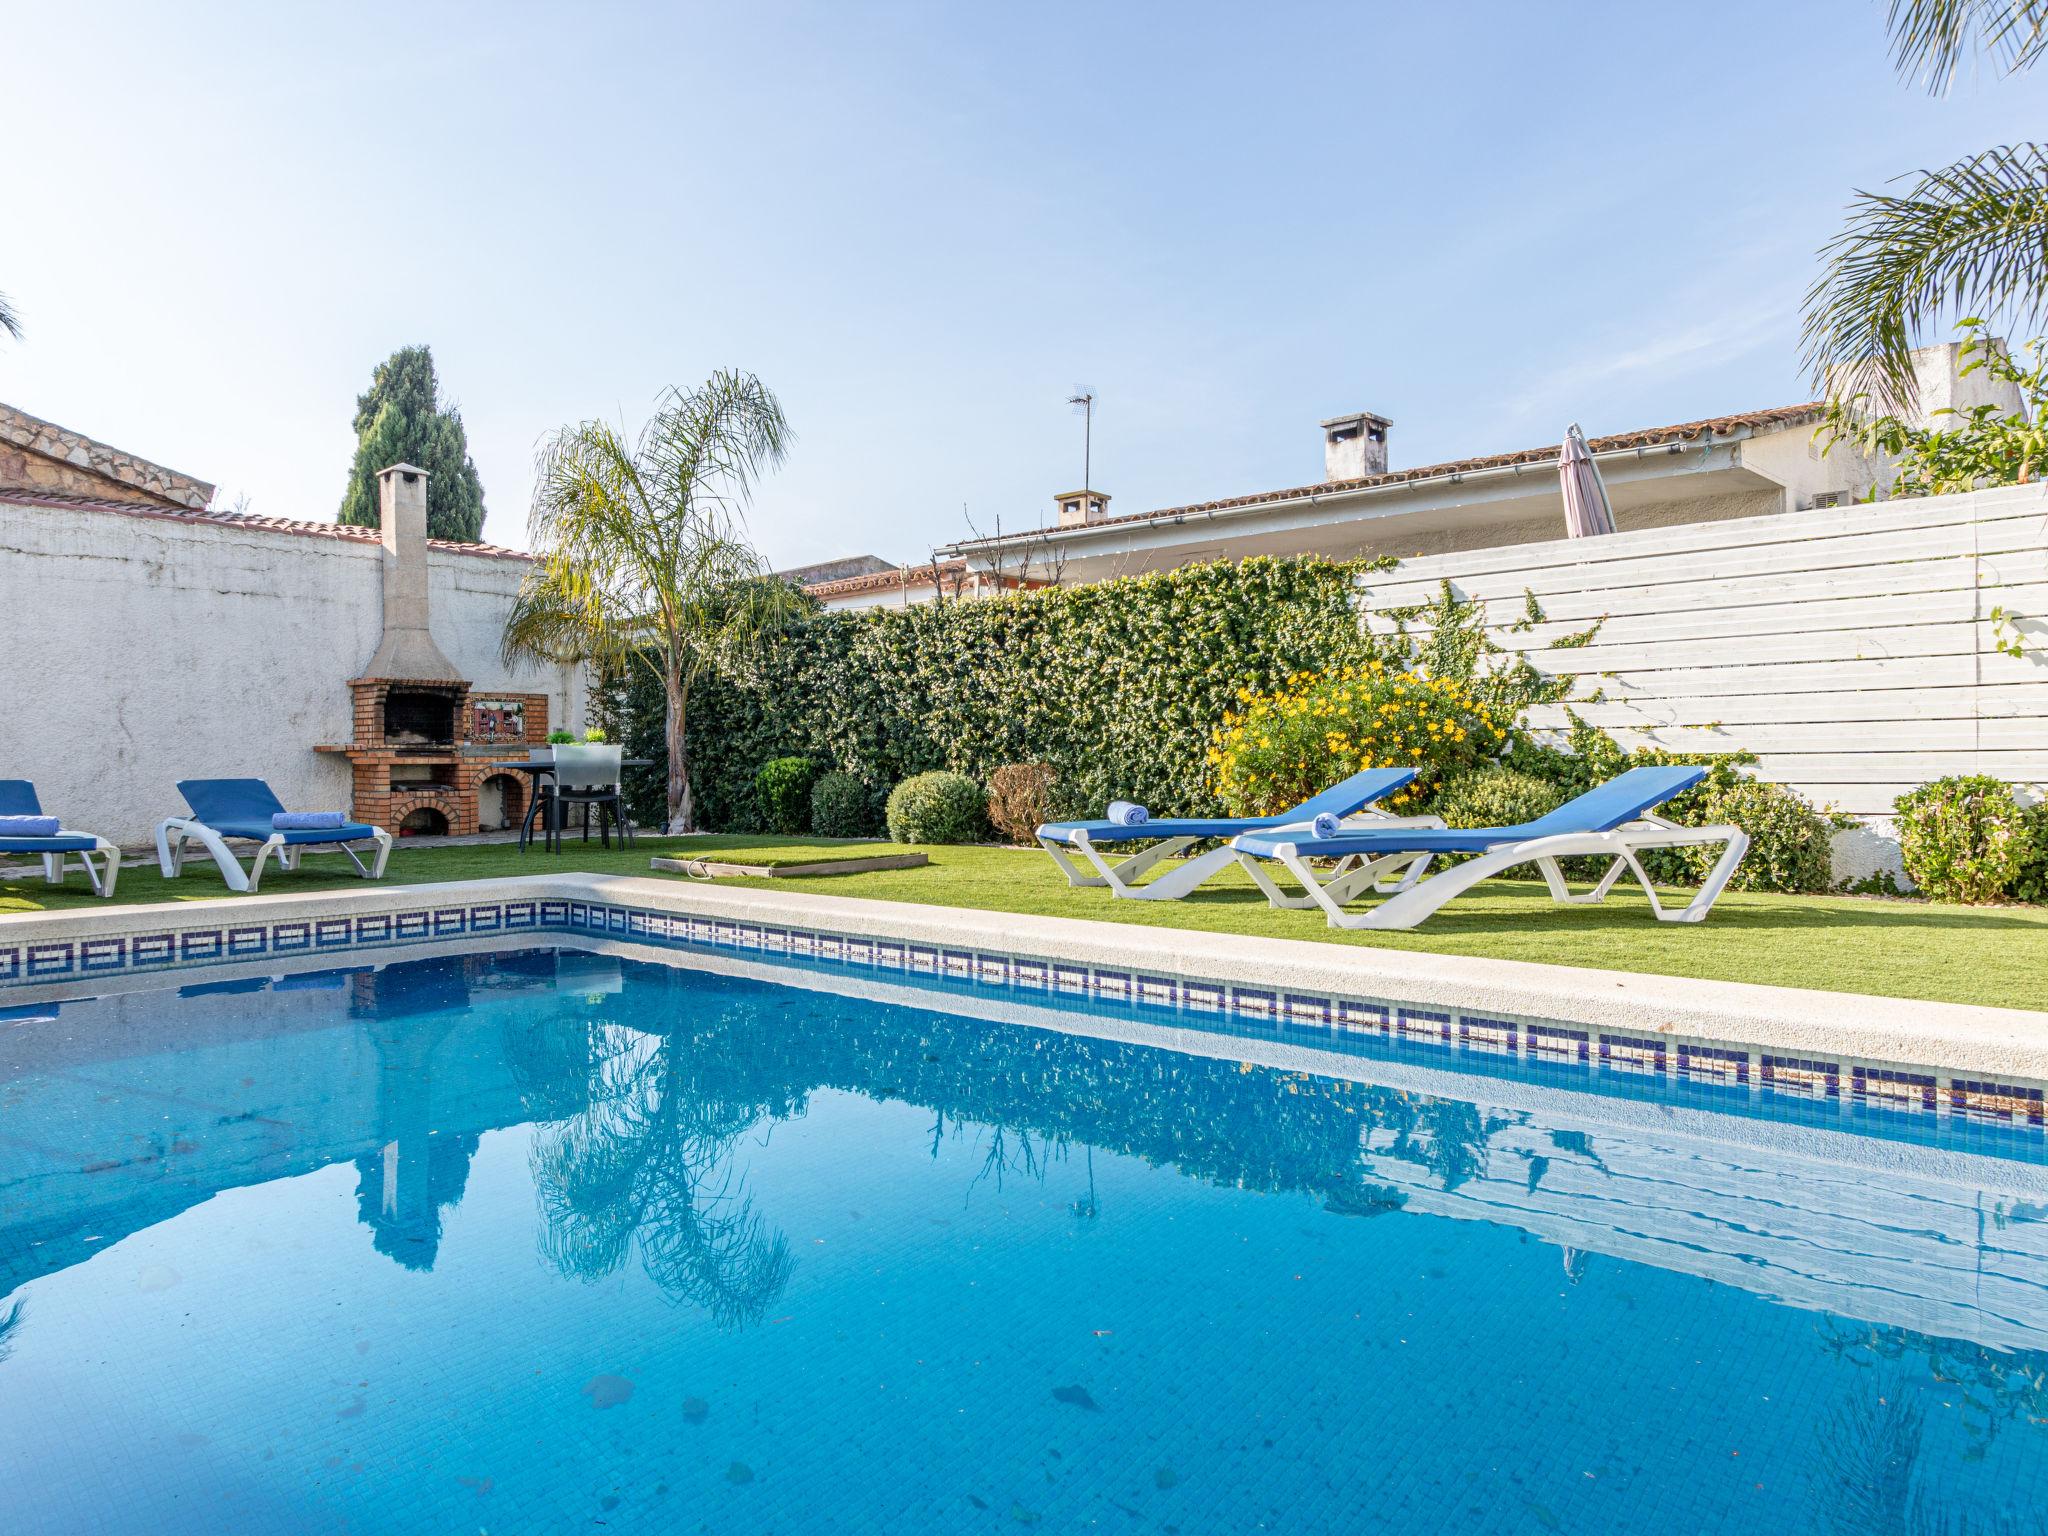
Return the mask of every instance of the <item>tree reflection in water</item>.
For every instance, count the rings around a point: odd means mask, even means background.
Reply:
[[[680,1028],[654,1035],[614,1023],[598,1023],[590,1031],[589,1101],[583,1110],[538,1132],[529,1158],[544,1214],[540,1249],[563,1273],[593,1281],[617,1272],[637,1247],[645,1272],[670,1299],[702,1307],[723,1327],[756,1323],[787,1285],[794,1263],[782,1233],[768,1231],[732,1166],[734,1144],[756,1121],[797,1106],[745,1097]]]
[[[1902,1367],[1953,1390],[1967,1444],[1966,1460],[1983,1460],[2003,1426],[2020,1423],[2036,1426],[2048,1424],[2048,1351],[1998,1349],[1966,1340],[1944,1338],[1894,1326],[1862,1323],[1828,1316],[1819,1328],[1823,1347],[1836,1358],[1873,1372],[1881,1382],[1902,1377]],[[1910,1427],[1917,1437],[1917,1421]]]
[[[1813,1484],[1817,1528],[1828,1536],[2040,1536],[2048,1527],[2039,1516],[2016,1508],[1977,1511],[1948,1509],[1948,1490],[1919,1475],[1925,1413],[1906,1374],[1890,1364],[1878,1363],[1866,1388],[1845,1398],[1831,1417],[1816,1427],[1817,1458],[1823,1473]],[[1980,1445],[1965,1458],[1982,1457]]]
[[[1468,1103],[1341,1081],[906,1008],[852,1005],[826,994],[764,988],[757,983],[637,966],[630,1012],[618,998],[590,998],[583,1108],[538,1130],[530,1159],[544,1215],[541,1249],[562,1272],[592,1280],[614,1274],[635,1255],[665,1293],[735,1327],[757,1321],[788,1285],[794,1262],[786,1241],[757,1210],[734,1163],[736,1146],[752,1126],[803,1114],[812,1090],[830,1088],[933,1108],[932,1156],[951,1138],[972,1141],[982,1154],[967,1187],[1019,1178],[1041,1182],[1079,1146],[1088,1150],[1087,1192],[1072,1205],[1077,1216],[1097,1216],[1092,1153],[1097,1146],[1231,1187],[1317,1194],[1336,1213],[1372,1215],[1399,1208],[1402,1196],[1363,1180],[1360,1149],[1369,1133],[1385,1155],[1422,1165],[1450,1188],[1481,1166],[1487,1138],[1502,1125]]]

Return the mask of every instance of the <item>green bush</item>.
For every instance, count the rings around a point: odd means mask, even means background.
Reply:
[[[1443,781],[1428,808],[1453,828],[1474,828],[1514,826],[1538,819],[1562,804],[1565,797],[1556,784],[1530,774],[1498,766],[1490,766],[1457,774]]]
[[[811,832],[818,837],[857,838],[871,836],[875,829],[874,794],[853,775],[834,771],[819,776],[810,791]]]
[[[756,797],[766,830],[781,835],[801,835],[811,829],[811,793],[817,771],[810,759],[792,756],[773,759],[761,766],[755,777]]]
[[[985,820],[985,799],[980,785],[964,775],[947,771],[936,771],[915,775],[898,784],[887,799],[886,819],[891,839],[904,843],[950,844],[972,842],[980,836]]]
[[[1710,790],[1689,824],[1708,825],[1734,824],[1750,835],[1750,847],[1730,882],[1729,889],[1794,893],[1823,893],[1832,887],[1831,820],[1802,795],[1782,785],[1754,779],[1745,779]],[[1693,880],[1703,880],[1722,851],[1717,845],[1683,849]]]
[[[2025,809],[2026,849],[2023,855],[2020,870],[2011,887],[2011,893],[2016,900],[2034,903],[2048,903],[2048,801]]]
[[[1909,792],[1894,801],[1904,869],[1922,893],[1933,899],[1970,903],[1993,902],[2010,891],[2029,864],[2030,821],[2007,785],[1986,775],[1944,777]]]

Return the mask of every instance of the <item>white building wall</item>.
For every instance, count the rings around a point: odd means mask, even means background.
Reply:
[[[1889,459],[1862,455],[1847,441],[1830,444],[1828,437],[1808,425],[1795,429],[1759,435],[1740,445],[1741,464],[1778,482],[1783,488],[1780,506],[1769,510],[1791,512],[1812,508],[1817,495],[1834,494],[1849,502],[1870,499],[1874,490],[1889,486],[1895,475]]]
[[[1446,580],[1459,595],[1486,601],[1497,640],[1547,672],[1577,678],[1578,715],[1636,745],[1759,754],[1761,776],[1789,784],[1819,802],[1865,818],[1886,818],[1897,794],[1944,774],[1985,773],[2039,794],[2048,780],[2048,486],[2032,485],[1941,498],[1909,499],[1430,557],[1369,579],[1363,598],[1376,630],[1393,627],[1387,611],[1428,601]],[[1534,594],[1547,619],[1527,634],[1506,628],[1522,616],[1526,594]],[[1592,644],[1558,649],[1556,640],[1603,620]],[[1563,725],[1562,709],[1539,712],[1537,724]]]
[[[1479,551],[1553,541],[1563,526],[1562,494],[1552,498],[1543,515],[1509,522],[1404,532],[1369,543],[1361,550],[1330,550],[1331,558],[1389,555],[1401,559]],[[1788,497],[1783,489],[1771,488],[1728,494],[1679,498],[1617,509],[1616,518],[1622,532],[1765,516],[1786,510]]]
[[[71,825],[131,846],[147,843],[159,818],[184,809],[174,782],[186,777],[266,777],[289,806],[346,809],[351,787],[346,759],[311,749],[350,739],[352,703],[346,685],[370,661],[381,630],[380,545],[366,541],[90,510],[0,503],[0,656],[9,700],[0,715],[0,777],[33,779],[45,808]],[[526,561],[435,550],[429,551],[433,637],[478,690],[546,692],[553,722],[580,730],[586,709],[580,668],[508,667],[497,658],[500,629]]]

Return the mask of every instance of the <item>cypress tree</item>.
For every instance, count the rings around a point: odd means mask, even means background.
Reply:
[[[475,542],[484,521],[483,490],[467,444],[459,409],[442,401],[429,347],[402,347],[375,368],[370,389],[359,396],[353,425],[359,439],[339,515],[341,523],[372,527],[380,525],[377,472],[393,463],[408,462],[428,472],[428,533],[433,538]]]

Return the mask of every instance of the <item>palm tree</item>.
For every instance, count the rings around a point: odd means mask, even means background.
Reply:
[[[749,645],[796,609],[794,590],[771,579],[744,534],[743,513],[760,473],[782,461],[792,436],[777,398],[753,374],[720,370],[696,390],[669,390],[632,445],[611,423],[589,421],[562,429],[542,443],[528,527],[538,562],[522,586],[502,639],[505,657],[594,662],[615,677],[639,665],[656,673],[666,699],[667,815],[671,833],[695,830],[686,727],[690,690],[705,664]]]
[[[21,338],[22,330],[18,314],[6,294],[0,292],[0,330],[17,341]]]
[[[1866,392],[1883,408],[1910,400],[1914,383],[1909,355],[1916,330],[1947,305],[1963,313],[2000,314],[2027,326],[2048,320],[2048,147],[2024,143],[1989,149],[1938,169],[1920,171],[1901,193],[1858,191],[1843,231],[1822,250],[1824,270],[1807,295],[1804,328],[1805,359],[1819,385],[1841,395]],[[1895,65],[1903,77],[1921,79],[1932,95],[1946,92],[1962,59],[1980,51],[2007,73],[2028,68],[2048,50],[2048,0],[1891,0],[1887,20]]]

